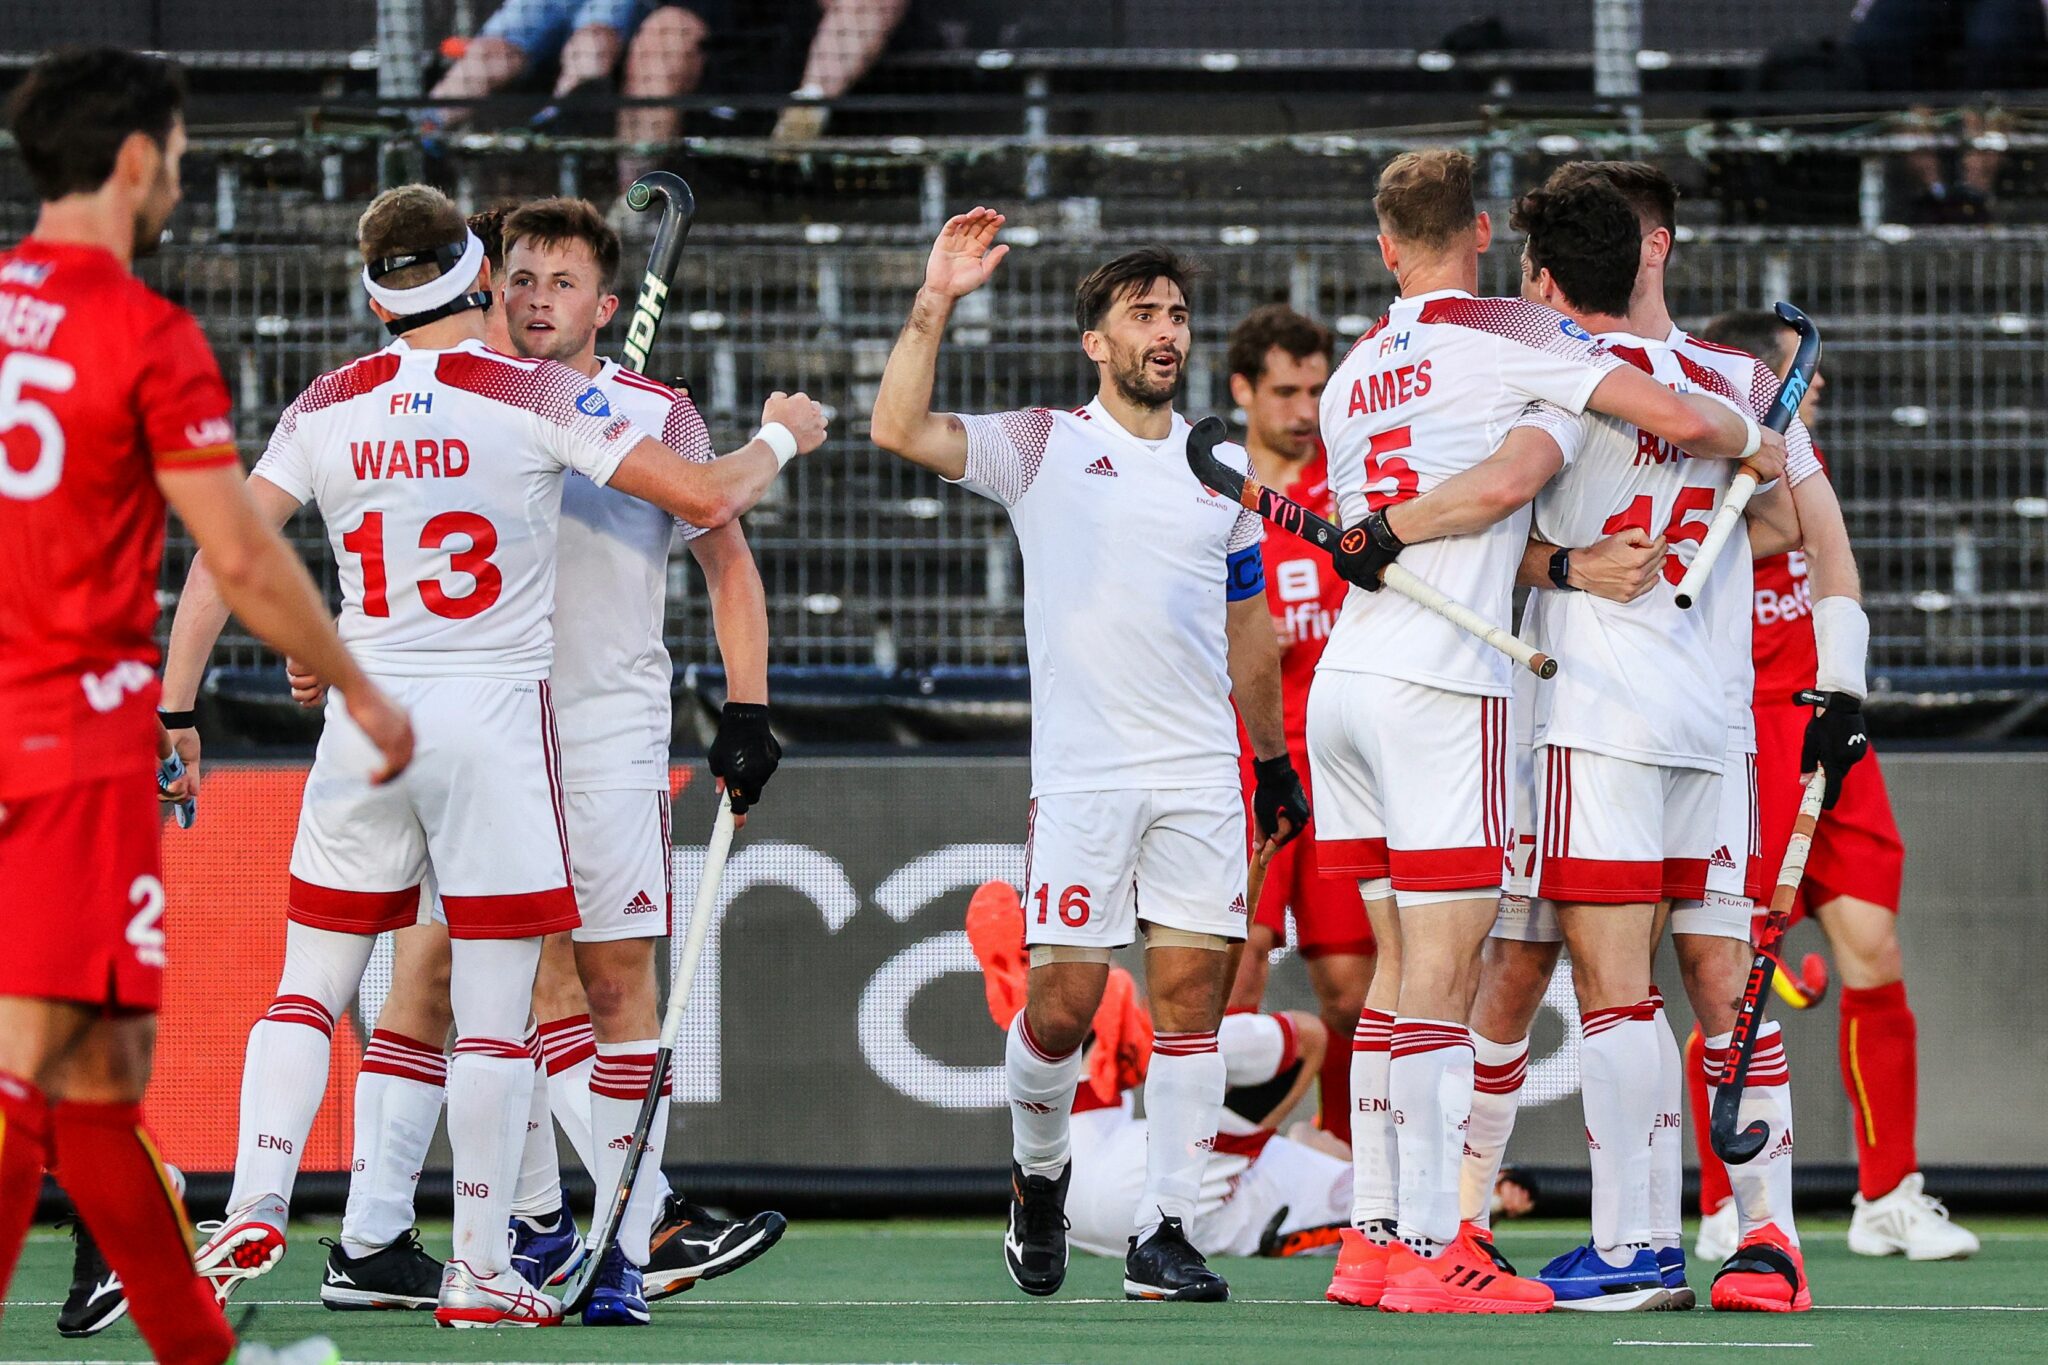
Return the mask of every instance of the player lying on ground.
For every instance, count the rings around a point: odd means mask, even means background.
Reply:
[[[166,502],[219,567],[219,590],[259,636],[331,670],[360,743],[361,781],[390,781],[408,766],[414,741],[408,721],[345,651],[303,566],[242,490],[229,397],[197,322],[134,279],[131,262],[155,247],[178,199],[184,98],[181,76],[164,60],[98,48],[46,57],[14,89],[7,119],[42,205],[30,237],[0,257],[0,389],[5,389],[8,456],[0,461],[0,882],[7,890],[0,972],[0,1304],[35,1210],[46,1166],[55,1170],[119,1276],[138,1288],[135,1323],[157,1359],[179,1365],[334,1358],[326,1341],[285,1352],[240,1345],[190,1260],[190,1230],[139,1108],[150,1073],[165,959],[157,800],[152,791],[157,749],[154,625]]]
[[[1226,1095],[1187,1237],[1203,1255],[1292,1255],[1335,1248],[1337,1230],[1350,1210],[1351,1167],[1346,1157],[1281,1136],[1278,1130],[1312,1084],[1328,1037],[1318,1020],[1302,1012],[1228,1014],[1218,1028],[1218,1048],[1226,1067]],[[1153,1025],[1128,973],[1113,967],[1084,1046],[1085,1077],[1074,1092],[1071,1132],[1072,1177],[1065,1205],[1071,1245],[1100,1256],[1123,1256],[1146,1180],[1148,1123],[1134,1115],[1133,1098],[1152,1062]],[[1024,907],[1014,886],[993,881],[978,888],[967,909],[967,933],[982,968],[990,1016],[1006,1031],[1024,1005],[1028,973]]]
[[[1009,1275],[1027,1294],[1053,1294],[1065,1278],[1071,1108],[1088,1027],[1104,990],[1111,952],[1145,933],[1148,993],[1159,1036],[1145,1090],[1151,1137],[1147,1180],[1126,1257],[1125,1292],[1134,1298],[1224,1300],[1228,1289],[1187,1239],[1223,1097],[1225,1067],[1215,1048],[1234,944],[1245,934],[1244,804],[1237,782],[1233,697],[1258,757],[1254,801],[1260,838],[1285,844],[1307,821],[1307,802],[1287,756],[1279,687],[1279,652],[1262,594],[1257,516],[1203,489],[1185,463],[1188,423],[1174,410],[1191,342],[1184,261],[1159,248],[1130,252],[1093,271],[1077,288],[1076,325],[1100,379],[1097,397],[1072,413],[1037,409],[973,417],[930,411],[938,350],[954,302],[984,285],[1009,248],[995,244],[1003,216],[982,207],[949,220],[935,245],[910,318],[886,366],[870,427],[875,443],[1003,505],[1024,553],[1033,701],[1033,773],[1025,894],[1032,963],[1027,1002],[1011,1029],[1005,1064],[1012,1113],[1014,1201],[1004,1248]],[[1244,469],[1242,449],[1225,446],[1223,457]]]
[[[1246,449],[1254,476],[1320,515],[1335,517],[1325,457],[1318,434],[1319,404],[1329,375],[1332,336],[1328,329],[1279,303],[1255,309],[1231,333],[1228,351],[1232,397],[1247,414]],[[1265,991],[1269,954],[1285,941],[1289,916],[1329,1038],[1351,1038],[1372,972],[1374,944],[1362,901],[1352,880],[1320,877],[1314,839],[1303,837],[1272,853],[1230,994],[1231,1011],[1257,1009]],[[1282,653],[1283,718],[1290,757],[1298,773],[1307,773],[1306,708],[1310,682],[1347,588],[1324,554],[1296,535],[1267,525],[1261,547],[1267,602]],[[1319,1075],[1319,1125],[1348,1147],[1350,1133],[1349,1054],[1344,1046],[1327,1049]],[[1248,796],[1255,790],[1250,744],[1241,734],[1242,780]]]
[[[1482,942],[1496,911],[1508,833],[1509,660],[1403,596],[1377,593],[1381,570],[1412,544],[1403,564],[1504,631],[1528,520],[1525,505],[1564,462],[1555,440],[1538,427],[1515,424],[1531,400],[1612,413],[1707,455],[1770,458],[1779,445],[1752,420],[1711,398],[1675,394],[1595,345],[1576,325],[1538,304],[1472,296],[1492,227],[1473,203],[1469,157],[1434,149],[1397,157],[1381,174],[1376,200],[1382,257],[1402,296],[1341,362],[1322,402],[1322,426],[1346,536],[1337,567],[1354,585],[1311,687],[1307,730],[1321,806],[1319,853],[1325,873],[1359,879],[1380,952],[1354,1044],[1355,1230],[1329,1293],[1338,1301],[1399,1311],[1534,1312],[1549,1307],[1550,1291],[1509,1274],[1460,1226],[1457,1190],[1474,1064],[1466,1017]]]
[[[366,288],[396,340],[386,349],[320,379],[287,411],[249,487],[278,524],[309,499],[321,506],[342,572],[344,634],[360,641],[413,705],[447,727],[407,782],[372,792],[357,775],[359,740],[332,706],[306,791],[294,853],[286,958],[277,1002],[250,1035],[235,1186],[226,1223],[196,1258],[223,1294],[277,1260],[300,1146],[322,1095],[332,1021],[354,994],[376,933],[416,921],[430,873],[452,936],[451,998],[458,1040],[448,1079],[449,1128],[455,1169],[455,1238],[435,1317],[453,1325],[557,1322],[560,1308],[512,1269],[505,1229],[534,1077],[525,1027],[542,934],[578,925],[562,803],[559,744],[549,682],[556,538],[564,475],[572,469],[702,526],[723,526],[762,494],[788,457],[823,440],[822,414],[806,397],[770,399],[762,435],[723,460],[693,461],[645,434],[584,375],[558,362],[515,360],[482,345],[490,278],[482,246],[444,195],[420,185],[381,194],[358,225]],[[167,681],[189,699],[226,614],[210,587],[202,554],[179,604]]]
[[[1728,733],[1704,897],[1676,902],[1669,920],[1693,1012],[1725,1036],[1748,964],[1749,881],[1762,881],[1761,864],[1751,873],[1754,788],[1747,717],[1750,682],[1747,631],[1747,542],[1723,553],[1703,604]],[[1475,1107],[1463,1207],[1476,1215],[1509,1139],[1529,1029],[1556,961],[1558,935],[1551,917],[1525,899],[1534,890],[1515,884],[1487,950],[1474,1019],[1491,1052],[1494,1085]],[[1788,1073],[1774,1024],[1761,1039],[1744,1112],[1768,1113],[1781,1141],[1741,1170],[1749,1216],[1743,1239],[1752,1248],[1723,1267],[1712,1292],[1716,1307],[1787,1311],[1808,1300],[1791,1203],[1791,1140]],[[1673,325],[1663,299],[1663,279],[1675,223],[1676,189],[1660,170],[1640,163],[1573,163],[1554,172],[1545,189],[1558,191],[1592,177],[1620,191],[1635,210],[1642,245],[1626,325],[1636,337],[1659,340],[1677,356],[1691,381],[1741,395],[1754,415],[1766,412],[1776,392],[1776,379],[1743,355],[1699,346]],[[1680,1061],[1660,1025],[1655,1134],[1651,1144],[1650,1215],[1653,1242],[1676,1293],[1682,1173]],[[1846,539],[1825,530],[1833,495],[1810,486],[1823,483],[1803,427],[1795,420],[1787,433],[1793,534],[1812,529],[1830,563],[1846,551]],[[1540,541],[1526,547],[1522,583],[1562,592],[1550,574],[1557,547]],[[1699,530],[1681,518],[1665,528],[1662,540],[1696,540]],[[1765,499],[1757,513],[1783,519],[1783,508]],[[1626,600],[1614,584],[1593,584],[1594,592]],[[1853,562],[1845,573],[1836,564],[1833,581],[1853,584]],[[1521,799],[1535,806],[1533,782]],[[1831,753],[1822,762],[1847,764]]]
[[[1875,754],[1843,775],[1840,801],[1821,816],[1794,911],[1794,922],[1810,912],[1825,932],[1842,978],[1838,1065],[1850,1101],[1860,1177],[1848,1241],[1851,1251],[1866,1255],[1904,1254],[1911,1260],[1953,1259],[1974,1254],[1980,1243],[1925,1192],[1916,1151],[1917,1025],[1907,999],[1896,921],[1902,883],[1903,846]],[[1761,851],[1766,868],[1781,860],[1792,826],[1809,712],[1793,703],[1796,692],[1814,685],[1818,669],[1813,595],[1806,553],[1752,531],[1756,551],[1754,603],[1755,707]],[[1697,1252],[1710,1260],[1732,1254],[1737,1236],[1736,1208],[1725,1170],[1699,1127],[1702,1221]],[[1717,317],[1702,334],[1706,341],[1754,354],[1782,375],[1792,358],[1791,332],[1771,313],[1761,311]],[[1696,1030],[1688,1040],[1688,1080],[1696,1112],[1705,1113],[1705,1081],[1698,1061],[1702,1041]],[[1826,382],[1817,374],[1799,411],[1811,429]]]

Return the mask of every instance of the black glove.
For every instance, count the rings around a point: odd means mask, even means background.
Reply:
[[[727,701],[722,710],[720,723],[707,757],[713,775],[724,780],[735,814],[743,814],[760,801],[763,788],[778,766],[782,751],[769,726],[767,705]]]
[[[1823,809],[1832,809],[1839,799],[1847,771],[1867,754],[1869,747],[1858,698],[1848,693],[1801,691],[1794,700],[1818,708],[1806,727],[1802,746],[1801,775],[1809,774],[1819,767],[1826,773]]]
[[[1311,815],[1308,798],[1286,753],[1272,758],[1254,761],[1255,791],[1253,800],[1255,821],[1262,840],[1277,837],[1282,846],[1302,833]],[[1284,816],[1288,824],[1283,832],[1279,823]]]
[[[1395,560],[1406,544],[1390,529],[1384,511],[1368,513],[1365,519],[1342,534],[1332,559],[1341,578],[1368,591],[1378,591],[1382,585],[1382,572]]]

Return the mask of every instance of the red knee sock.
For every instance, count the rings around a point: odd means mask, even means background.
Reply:
[[[1354,1029],[1347,1029],[1340,1033],[1333,1032],[1320,1068],[1319,1079],[1320,1112],[1318,1121],[1320,1128],[1349,1145],[1351,1138],[1351,1111],[1350,1085],[1352,1056],[1347,1041]]]
[[[120,1276],[138,1329],[163,1365],[219,1365],[234,1349],[235,1341],[209,1286],[195,1273],[192,1263],[192,1232],[143,1124],[140,1105],[63,1102],[51,1108],[52,1150],[58,1175],[113,1270]]]
[[[1696,1023],[1686,1039],[1683,1069],[1692,1116],[1692,1128],[1698,1154],[1700,1183],[1700,1212],[1702,1217],[1712,1214],[1732,1197],[1732,1188],[1725,1168],[1712,1150],[1710,1135],[1711,1124],[1704,1071],[1704,1040]]]
[[[35,1086],[11,1074],[0,1072],[0,1313],[4,1313],[6,1291],[32,1219],[39,1195],[46,1158],[48,1114],[45,1099]]]
[[[1903,1178],[1919,1169],[1915,1141],[1917,1117],[1917,1025],[1902,981],[1871,989],[1844,989],[1840,1004],[1839,1059],[1844,1084],[1849,1096],[1859,1164],[1859,1189],[1865,1199],[1875,1199],[1895,1189]]]

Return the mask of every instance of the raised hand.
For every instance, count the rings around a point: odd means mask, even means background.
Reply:
[[[1010,248],[994,242],[1006,219],[1003,214],[981,206],[947,220],[929,256],[924,288],[949,300],[964,297],[984,285]]]
[[[799,453],[807,454],[819,447],[827,437],[827,423],[822,406],[804,393],[788,394],[776,390],[765,402],[762,412],[762,426],[777,422],[788,429],[796,439]]]

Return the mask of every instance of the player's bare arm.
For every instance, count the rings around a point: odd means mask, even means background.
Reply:
[[[1785,458],[1784,437],[1758,425],[1752,417],[1713,395],[1676,393],[1633,367],[1619,367],[1606,374],[1587,403],[1589,409],[1618,418],[1650,432],[1700,458],[1744,459],[1756,467],[1764,482],[1782,476]]]
[[[871,418],[870,436],[876,445],[955,481],[965,476],[968,447],[966,429],[956,415],[930,412],[939,347],[954,303],[985,284],[1010,248],[994,242],[1005,220],[1003,214],[981,206],[948,220],[936,241],[909,319],[887,361]]]
[[[1449,478],[1420,497],[1385,508],[1386,522],[1404,544],[1475,533],[1503,520],[1530,502],[1563,465],[1563,451],[1552,437],[1536,428],[1517,426],[1485,460]]]
[[[769,632],[763,582],[739,522],[733,522],[688,541],[689,547],[705,578],[720,655],[725,671],[728,716],[734,705],[759,708],[760,730],[766,732],[767,678]],[[771,734],[761,736],[777,758],[780,751]],[[746,815],[735,810],[735,828],[745,825]],[[727,787],[727,778],[718,778],[719,790]]]
[[[1273,632],[1263,592],[1228,604],[1226,621],[1227,661],[1234,700],[1255,754],[1255,818],[1262,840],[1275,849],[1300,834],[1308,818],[1308,804],[1288,754],[1282,708],[1281,651]]]
[[[816,450],[826,438],[827,426],[821,406],[806,395],[775,392],[763,406],[762,432],[735,452],[711,461],[691,461],[649,436],[634,446],[614,471],[608,486],[647,501],[694,525],[714,530],[731,522],[761,499],[788,458]],[[794,449],[778,448],[778,440],[792,440]],[[786,437],[771,430],[779,425]]]
[[[1783,553],[1801,547],[1802,531],[1795,498],[1784,479],[1753,496],[1744,510],[1746,529],[1753,555],[1761,558]]]
[[[1566,551],[1564,586],[1617,602],[1630,602],[1650,590],[1660,578],[1668,545],[1662,536],[1652,536],[1638,527],[1627,527],[1586,547]],[[1516,579],[1517,588],[1557,588],[1552,566],[1561,547],[1533,537],[1526,546]]]
[[[296,499],[258,476],[243,480],[235,469],[223,466],[181,471],[159,470],[158,485],[199,546],[174,622],[164,685],[165,706],[176,711],[192,708],[208,654],[229,614],[239,615],[256,636],[295,657],[342,692],[351,717],[375,745],[385,762],[371,780],[379,785],[397,776],[410,762],[414,739],[407,716],[368,680],[340,640],[319,593],[301,561],[278,532],[298,505]],[[186,760],[195,789],[199,780],[197,732],[181,731],[173,740],[189,737],[191,751]]]
[[[1816,600],[1838,596],[1861,604],[1860,577],[1837,493],[1826,473],[1807,477],[1789,489],[1789,501],[1795,506],[1799,545],[1806,555],[1810,588]]]

